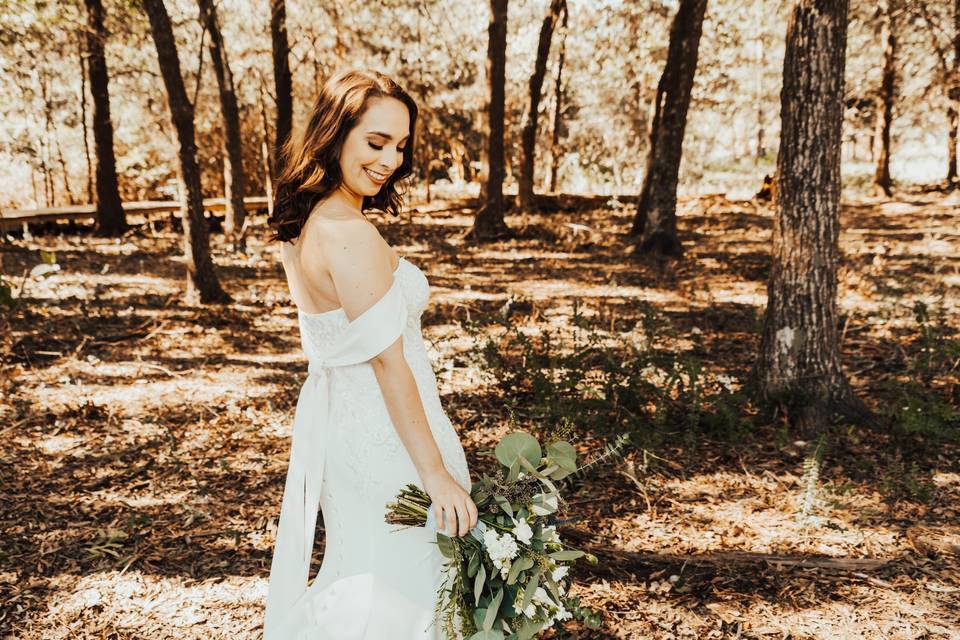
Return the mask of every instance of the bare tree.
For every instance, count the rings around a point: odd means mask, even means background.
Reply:
[[[560,156],[561,156],[560,137],[564,91],[562,82],[566,51],[566,41],[569,11],[564,10],[560,38],[556,74],[554,88],[554,109],[551,138],[550,161],[550,167],[548,191],[556,191]]]
[[[635,251],[660,256],[680,257],[683,251],[676,231],[676,192],[690,97],[698,60],[699,45],[707,0],[681,0],[671,26],[667,60],[657,88],[648,146],[649,150],[637,209],[630,235],[641,237]]]
[[[777,201],[773,235],[772,260],[759,357],[753,372],[761,397],[786,407],[794,426],[802,433],[820,432],[826,425],[835,409],[854,416],[864,408],[855,399],[841,370],[837,326],[837,269],[838,255],[841,141],[848,0],[797,0],[788,23],[781,96],[781,136],[777,172]]]
[[[896,57],[897,53],[896,12],[896,0],[881,0],[878,8],[881,24],[881,38],[883,45],[883,66],[880,91],[877,96],[875,141],[879,148],[876,157],[876,167],[873,183],[876,188],[888,197],[892,195],[892,183],[890,171],[890,157],[891,129],[895,96]]]
[[[541,95],[554,28],[562,12],[566,11],[566,0],[551,0],[548,10],[541,27],[534,70],[529,79],[529,89],[530,97],[521,134],[522,156],[518,185],[519,202],[522,207],[528,207],[532,204],[535,167],[535,153]]]
[[[158,62],[167,93],[172,122],[178,136],[180,170],[186,194],[186,211],[183,217],[184,237],[184,254],[188,273],[187,286],[187,297],[192,299],[195,287],[202,303],[230,303],[230,298],[221,287],[210,253],[208,224],[204,216],[199,168],[197,163],[194,127],[194,109],[188,98],[181,72],[173,31],[163,0],[140,0],[150,22],[151,31],[158,55]]]
[[[282,146],[292,131],[292,78],[289,62],[290,53],[287,34],[285,15],[285,0],[270,0],[271,16],[271,35],[275,90],[277,111],[274,150],[274,171],[275,175],[281,171],[284,160],[281,152]]]
[[[230,70],[221,30],[219,26],[215,7],[212,0],[198,0],[201,21],[210,35],[209,48],[212,62],[218,85],[224,127],[225,143],[224,172],[225,212],[224,235],[243,244],[245,213],[244,199],[246,181],[243,167],[239,109],[232,74]]]
[[[488,141],[486,185],[481,189],[485,196],[484,201],[476,214],[470,234],[478,241],[497,239],[509,236],[510,232],[504,221],[504,208],[503,187],[505,167],[504,154],[505,74],[508,0],[490,0],[491,16],[488,31],[488,50],[486,66],[486,78],[490,99],[486,112]]]
[[[114,135],[110,112],[109,91],[109,78],[104,51],[107,32],[104,26],[104,10],[101,0],[84,0],[87,12],[86,44],[88,59],[87,63],[93,107],[92,123],[96,160],[96,229],[99,234],[110,236],[120,236],[128,227],[119,192],[113,142]]]

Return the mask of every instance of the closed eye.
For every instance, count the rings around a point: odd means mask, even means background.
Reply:
[[[368,145],[372,148],[376,150],[382,150],[384,146],[380,145],[376,145],[368,141]],[[405,149],[405,147],[401,148],[399,147],[398,146],[397,151],[402,153]]]

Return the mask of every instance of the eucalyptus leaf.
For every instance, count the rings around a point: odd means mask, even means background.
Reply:
[[[550,557],[558,561],[562,561],[575,560],[585,555],[585,552],[573,549],[567,549],[558,551],[549,554]]]
[[[450,537],[438,532],[437,534],[437,544],[439,549],[444,556],[449,559],[453,559],[454,555],[453,544],[454,544]]]
[[[517,431],[509,434],[500,440],[495,450],[496,457],[505,467],[512,467],[518,458],[524,458],[533,465],[538,465],[542,456],[542,452],[539,442],[531,434],[521,431]]]
[[[485,607],[479,607],[474,609],[473,615],[474,621],[474,626],[477,628],[482,628],[484,618],[486,614],[487,608]]]
[[[499,495],[495,495],[494,498],[495,502],[512,518],[514,513],[512,506],[508,500],[504,497]]]
[[[491,630],[499,609],[500,604],[503,598],[504,593],[503,589],[499,589],[487,609],[482,626],[483,630]],[[496,632],[502,637],[499,631]]]
[[[558,498],[556,494],[537,494],[531,501],[531,508],[534,514],[541,516],[545,516],[556,512],[558,505]]]
[[[530,640],[535,637],[537,633],[541,630],[542,624],[527,620],[523,624],[518,632],[517,637],[518,640]]]
[[[481,562],[479,569],[474,582],[474,589],[475,605],[478,605],[483,587],[486,579],[486,570],[484,564]]]
[[[467,576],[470,577],[474,577],[476,574],[481,564],[481,552],[475,549],[471,554],[468,565]]]
[[[504,640],[504,636],[502,632],[498,630],[491,629],[487,630],[482,630],[470,636],[469,640]]]
[[[574,473],[574,471],[569,471],[561,467],[557,467],[548,474],[550,478],[556,481],[560,480]]]
[[[534,594],[539,585],[540,571],[538,570],[533,573],[531,578],[524,589],[524,594],[520,608],[523,612],[531,602]]]
[[[549,444],[547,447],[547,457],[554,463],[570,472],[577,471],[577,453],[573,446],[567,442],[563,441],[558,441]]]
[[[508,574],[507,584],[514,584],[521,572],[533,567],[535,563],[533,559],[527,556],[522,556],[514,561]]]

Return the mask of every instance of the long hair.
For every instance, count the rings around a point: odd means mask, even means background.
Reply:
[[[412,173],[413,149],[418,108],[411,96],[393,80],[378,71],[367,69],[347,69],[327,79],[313,106],[307,126],[298,137],[290,136],[281,148],[281,171],[276,180],[273,212],[269,220],[273,233],[271,240],[289,241],[298,238],[313,207],[342,184],[342,176],[339,160],[342,148],[347,136],[365,112],[370,98],[393,97],[406,104],[410,115],[410,135],[403,151],[403,163],[391,175],[375,196],[363,196],[361,210],[378,209],[397,216],[402,203],[402,195],[397,188],[397,183]]]

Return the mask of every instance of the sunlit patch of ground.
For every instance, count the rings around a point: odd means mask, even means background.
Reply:
[[[184,279],[180,236],[170,230],[127,236],[121,243],[84,236],[41,237],[0,247],[10,274],[33,268],[40,247],[55,251],[61,270],[46,280],[28,282],[20,310],[1,316],[0,435],[0,638],[258,638],[297,393],[306,375],[295,316],[274,247],[253,234],[244,253],[231,251],[214,234],[214,257],[235,303],[224,307],[189,306],[180,300]],[[960,455],[948,444],[921,465],[931,484],[929,501],[890,500],[863,470],[887,441],[865,432],[827,458],[805,517],[809,495],[802,464],[808,447],[791,439],[740,445],[705,440],[694,455],[675,445],[653,452],[664,463],[642,472],[638,454],[605,469],[569,497],[577,543],[609,556],[601,566],[579,568],[574,592],[605,614],[599,638],[960,638],[960,573],[945,545],[960,544]],[[675,332],[663,348],[701,353],[711,383],[739,389],[756,348],[765,299],[772,214],[764,205],[712,196],[681,201],[678,213],[687,259],[665,270],[626,259],[632,206],[614,203],[570,216],[567,212],[508,216],[507,223],[523,232],[518,239],[475,247],[459,236],[473,220],[457,203],[436,202],[400,219],[379,220],[386,240],[427,274],[433,294],[422,323],[445,405],[476,471],[492,464],[485,450],[510,429],[496,383],[472,358],[484,338],[504,331],[488,321],[510,300],[529,303],[513,318],[527,336],[550,331],[571,339],[573,308],[596,324],[606,344],[647,340],[641,319],[650,309],[668,318]],[[903,368],[904,344],[915,330],[914,303],[941,309],[956,329],[960,282],[960,216],[957,197],[919,194],[896,200],[873,199],[845,202],[842,218],[840,291],[845,369],[870,402],[879,383]],[[848,560],[878,561],[881,565],[830,566]],[[664,372],[651,368],[649,382],[664,383]],[[323,550],[321,525],[314,571]],[[887,474],[909,473],[908,463]]]

